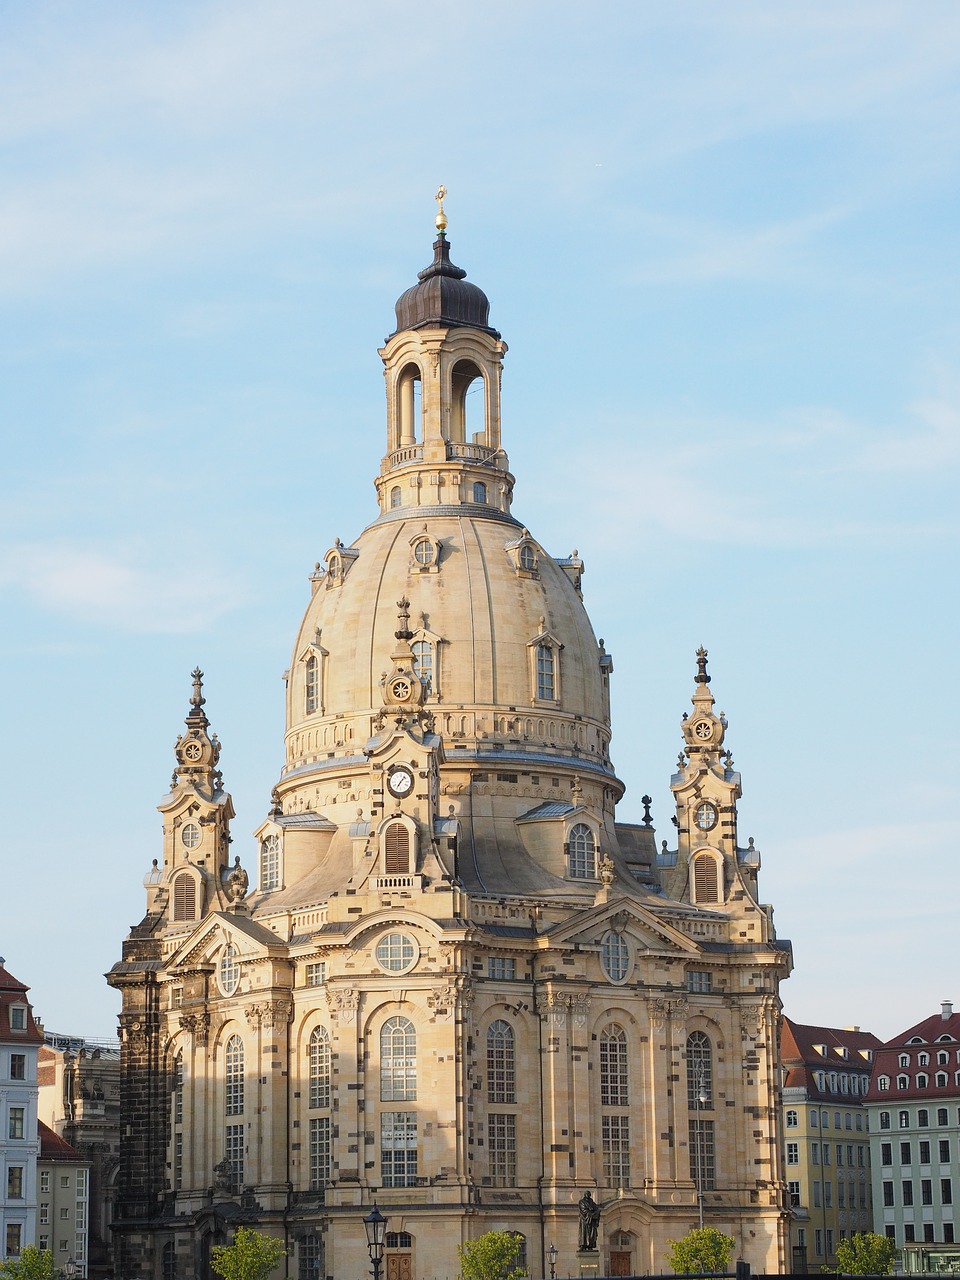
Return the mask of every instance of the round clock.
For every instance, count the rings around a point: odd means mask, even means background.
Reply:
[[[387,787],[391,794],[398,798],[402,798],[410,793],[414,785],[414,776],[410,769],[402,766],[392,769],[387,778]]]
[[[191,742],[184,747],[183,753],[185,758],[192,761],[196,761],[200,759],[202,755],[202,748],[199,743]]]
[[[695,812],[694,819],[697,827],[703,831],[709,831],[716,825],[718,817],[718,812],[714,805],[708,802],[703,802],[697,808]]]
[[[713,731],[713,726],[709,721],[703,720],[696,723],[694,727],[694,732],[697,738],[702,741],[707,741],[712,737]]]

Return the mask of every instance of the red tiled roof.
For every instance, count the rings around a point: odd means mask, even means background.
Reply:
[[[0,963],[0,1038],[6,1043],[13,1041],[20,1043],[42,1043],[43,1036],[34,1019],[31,1007],[25,998],[29,988],[14,977]],[[27,1004],[26,1029],[13,1031],[10,1026],[9,1008],[13,1004]]]
[[[40,1150],[39,1159],[60,1162],[85,1162],[86,1158],[80,1151],[58,1135],[43,1122],[38,1120],[38,1134],[40,1141]]]
[[[960,1066],[960,1013],[954,1013],[948,1004],[940,1013],[929,1016],[886,1042],[876,1056],[874,1073],[867,1100],[893,1105],[906,1100],[942,1100],[960,1096],[956,1073]],[[946,1064],[937,1063],[936,1052],[945,1049],[950,1057]],[[927,1052],[931,1061],[922,1067],[917,1060],[918,1052]],[[907,1067],[900,1067],[900,1053],[909,1053],[910,1061]],[[946,1074],[947,1084],[936,1086],[937,1072]],[[881,1075],[888,1079],[887,1089],[880,1090],[878,1082]],[[906,1076],[907,1088],[897,1088],[897,1079]],[[917,1084],[918,1073],[927,1077],[927,1084],[923,1086]]]
[[[863,1095],[818,1089],[815,1071],[835,1072],[837,1076],[855,1073],[861,1076],[870,1071],[873,1057],[882,1046],[882,1041],[872,1033],[854,1029],[835,1028],[797,1023],[784,1016],[781,1040],[781,1057],[785,1071],[784,1088],[803,1088],[810,1097],[859,1102]],[[846,1050],[847,1057],[840,1053],[840,1049]]]

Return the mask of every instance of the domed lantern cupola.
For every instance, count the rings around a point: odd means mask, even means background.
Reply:
[[[466,272],[451,262],[443,202],[447,192],[442,186],[436,195],[440,206],[433,262],[418,274],[418,283],[405,291],[396,302],[397,327],[380,352],[385,368],[387,403],[387,447],[377,484],[381,513],[385,517],[410,515],[410,508],[481,507],[508,515],[514,482],[500,440],[500,378],[506,345],[489,322],[489,302],[483,290],[466,279]]]

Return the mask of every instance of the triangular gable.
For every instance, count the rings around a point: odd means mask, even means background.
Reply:
[[[285,949],[283,941],[272,931],[242,915],[216,911],[204,919],[197,928],[181,945],[166,962],[166,968],[174,968],[187,963],[193,964],[202,959],[212,959],[213,952],[219,949],[223,940],[229,940],[237,946],[241,957],[247,958],[253,955]]]
[[[659,919],[656,915],[625,896],[618,896],[585,912],[578,913],[575,919],[566,921],[540,935],[552,943],[592,942],[596,937],[598,930],[604,927],[616,928],[622,931],[631,929],[650,941],[650,945],[655,949],[665,945],[692,955],[700,954],[701,949],[697,942],[684,933]]]

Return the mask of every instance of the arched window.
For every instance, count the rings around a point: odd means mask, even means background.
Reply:
[[[228,1116],[241,1115],[244,1110],[244,1051],[241,1037],[235,1033],[228,1038],[225,1049],[225,1092],[226,1112]]]
[[[536,699],[547,701],[554,701],[556,697],[556,682],[555,657],[553,648],[544,642],[537,645],[536,656]]]
[[[534,546],[530,543],[525,542],[520,545],[518,560],[520,568],[528,572],[536,572],[538,565],[537,555]]]
[[[305,664],[305,714],[311,714],[317,711],[319,704],[319,662],[316,654],[310,654],[307,658]]]
[[[309,1045],[309,1107],[314,1108],[328,1108],[330,1104],[331,1051],[329,1035],[325,1027],[316,1027],[311,1034]]]
[[[261,843],[260,870],[260,891],[274,890],[280,886],[280,840],[278,834],[271,834],[264,837]]]
[[[885,1091],[889,1090],[890,1078],[885,1075],[878,1076],[878,1091]]]
[[[420,368],[412,362],[402,370],[398,383],[399,398],[398,409],[398,421],[399,433],[398,446],[402,448],[413,445],[421,437],[422,415],[422,388]]]
[[[938,1072],[936,1075],[936,1087],[941,1088],[947,1087],[948,1083],[948,1076],[946,1072]]]
[[[186,873],[182,873],[175,878],[173,886],[173,902],[174,910],[173,917],[174,921],[188,921],[196,918],[196,885],[192,876]]]
[[[605,1106],[627,1107],[628,1103],[628,1063],[627,1040],[625,1029],[617,1024],[611,1024],[602,1031],[599,1041],[600,1084],[601,1104]]]
[[[488,499],[487,496],[487,486],[485,482],[479,481],[473,483],[473,502],[476,504],[486,504]]]
[[[484,439],[486,430],[484,398],[484,383],[481,371],[473,361],[461,360],[453,368],[451,378],[452,401],[451,406],[450,440],[458,443]]]
[[[169,1241],[163,1245],[162,1254],[162,1280],[177,1280],[177,1270],[176,1247],[175,1242]]]
[[[921,1089],[927,1089],[929,1082],[929,1078],[927,1073],[918,1073],[916,1076],[916,1088]]]
[[[390,824],[387,828],[384,835],[384,874],[408,874],[410,869],[410,832],[403,823],[396,822]]]
[[[426,696],[431,695],[433,682],[433,647],[429,641],[415,641],[412,645],[414,671],[422,682]]]
[[[568,864],[570,877],[580,879],[594,879],[596,874],[595,863],[595,842],[593,834],[589,827],[581,822],[571,828],[568,840]]]
[[[402,501],[401,486],[393,486],[390,491],[390,507],[393,509],[400,508]]]
[[[905,1053],[901,1053],[899,1056],[899,1067],[908,1067],[910,1064],[910,1058],[909,1054]]]
[[[786,1111],[785,1121],[787,1127],[797,1127],[799,1122],[798,1117],[798,1111],[790,1109]]]
[[[929,1053],[925,1052],[918,1053],[917,1061],[917,1065],[923,1067],[929,1066]]]
[[[401,1016],[395,1016],[385,1022],[380,1032],[381,1101],[407,1101],[416,1100],[417,1094],[416,1032],[411,1020]]]
[[[909,1084],[909,1076],[901,1074],[897,1076],[897,1086],[898,1090],[903,1090],[908,1088]]]
[[[702,1031],[694,1031],[687,1037],[686,1052],[687,1088],[688,1107],[691,1112],[713,1108],[713,1075],[712,1048],[709,1038]]]
[[[694,861],[694,891],[697,904],[719,902],[718,870],[716,860],[710,855],[702,855]]]
[[[515,1041],[514,1032],[510,1024],[503,1020],[496,1020],[490,1026],[487,1033],[487,1061],[488,1101],[495,1103],[515,1103]]]

